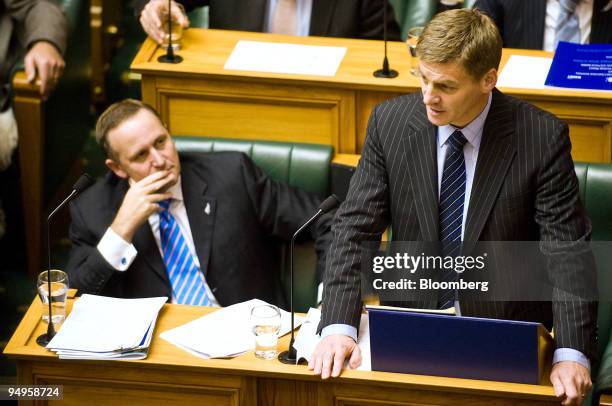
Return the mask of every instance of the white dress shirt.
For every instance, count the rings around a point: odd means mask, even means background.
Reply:
[[[297,14],[296,19],[296,30],[295,35],[300,36],[308,36],[310,31],[310,25],[312,10],[312,4],[313,0],[296,0],[296,10]],[[264,27],[264,32],[271,32],[272,22],[274,17],[274,13],[277,4],[277,0],[268,0],[267,2],[266,15]]]
[[[137,251],[133,244],[126,242],[109,227],[97,246],[98,251],[109,264],[119,272],[123,272],[127,270],[134,260],[137,254]],[[175,219],[186,241],[190,252],[197,267],[200,268],[199,259],[196,252],[194,242],[189,223],[183,197],[180,177],[176,184],[169,189],[172,198],[169,210],[172,215]],[[163,259],[163,254],[159,229],[160,218],[158,212],[149,216],[148,221],[150,226],[161,256]],[[219,304],[212,292],[212,291],[205,280],[205,287],[212,306],[219,306]],[[175,298],[171,298],[173,303]]]

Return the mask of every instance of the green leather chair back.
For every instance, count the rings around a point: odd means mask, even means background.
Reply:
[[[599,333],[598,331],[600,349],[599,354],[600,356],[610,340],[612,321],[612,250],[608,249],[610,244],[597,245],[597,241],[612,241],[612,164],[576,163],[576,171],[579,181],[581,199],[592,224],[592,232],[593,248],[598,270],[598,283],[600,295],[600,301],[598,319]]]
[[[463,6],[466,8],[473,8],[474,4],[475,4],[476,0],[465,0]]]
[[[394,10],[396,18],[401,30],[401,36],[402,40],[405,40],[409,29],[416,26],[424,26],[435,15],[438,0],[389,0]]]
[[[187,136],[174,136],[178,151],[203,152],[236,151],[244,152],[274,180],[286,182],[290,185],[318,195],[323,198],[329,194],[330,186],[330,167],[333,151],[332,146],[308,144],[227,139]],[[305,312],[310,307],[316,307],[317,284],[315,271],[316,259],[313,244],[309,243],[296,244],[295,265],[294,296],[295,310]],[[279,252],[279,258],[283,271],[282,281],[287,299],[289,298],[290,285],[289,270],[289,244],[281,242]]]

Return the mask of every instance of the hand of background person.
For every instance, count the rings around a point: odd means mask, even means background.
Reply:
[[[556,396],[562,399],[562,405],[566,406],[570,405],[575,406],[581,405],[592,386],[592,384],[589,371],[579,363],[571,361],[563,361],[554,364],[551,371],[550,379],[554,389]]]
[[[308,365],[309,369],[314,371],[315,374],[320,375],[322,379],[326,379],[330,376],[335,377],[339,376],[344,365],[345,359],[349,356],[349,367],[353,369],[357,368],[361,363],[361,354],[360,349],[357,344],[351,337],[343,335],[331,335],[324,338],[320,341],[312,355],[311,359]]]
[[[128,190],[113,222],[110,228],[125,241],[131,243],[135,232],[148,218],[152,214],[161,210],[158,202],[171,198],[171,194],[167,192],[161,192],[167,185],[171,184],[177,180],[175,175],[170,171],[165,170],[156,172],[144,178],[137,182],[133,182]]]
[[[45,101],[54,89],[62,74],[65,66],[64,60],[60,53],[53,44],[45,41],[37,41],[30,49],[27,53],[24,59],[25,69],[27,80],[32,84],[37,77],[40,81],[40,92]]]
[[[155,41],[159,44],[162,44],[165,32],[164,25],[165,22],[162,22],[162,16],[167,13],[168,5],[168,0],[150,0],[142,11],[140,17],[140,23],[145,32]],[[189,26],[189,19],[184,13],[182,9],[176,2],[172,1],[171,6],[172,14],[181,25],[185,28]]]

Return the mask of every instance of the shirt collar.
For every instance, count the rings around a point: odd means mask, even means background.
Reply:
[[[181,184],[181,178],[179,174],[179,177],[177,181],[173,186],[168,189],[168,191],[172,196],[172,200],[179,201],[183,201],[183,196]]]
[[[445,144],[450,136],[456,131],[460,130],[466,139],[468,143],[472,145],[475,150],[479,150],[484,124],[490,108],[492,100],[492,93],[489,93],[488,100],[486,105],[483,110],[478,116],[462,129],[458,129],[450,124],[438,127],[438,145],[441,146]]]

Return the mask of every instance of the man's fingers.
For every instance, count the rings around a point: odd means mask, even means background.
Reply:
[[[333,358],[333,366],[331,376],[334,377],[338,377],[343,367],[345,358],[345,354],[343,350],[337,350]]]
[[[350,368],[354,369],[358,368],[361,364],[362,360],[361,354],[359,346],[356,345],[352,353],[350,358],[349,363]]]
[[[561,382],[557,374],[555,374],[551,376],[551,381],[554,390],[555,396],[560,398],[565,395],[564,387]]]
[[[24,60],[24,65],[27,78],[28,82],[32,83],[34,80],[36,76],[36,70],[33,56],[27,54]]]
[[[35,61],[40,79],[41,85],[41,94],[45,96],[49,94],[51,87],[52,89],[52,85],[50,82],[53,75],[52,68],[47,60],[37,60]]]
[[[330,377],[333,360],[333,353],[331,352],[327,352],[322,356],[322,360],[321,377],[322,379],[326,379]]]

